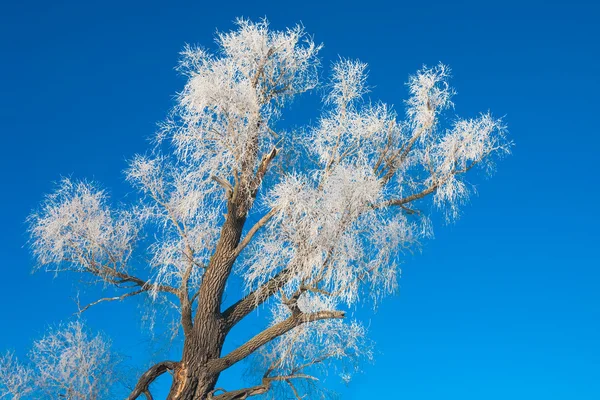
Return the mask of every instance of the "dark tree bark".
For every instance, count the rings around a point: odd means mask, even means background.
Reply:
[[[173,381],[168,400],[193,400],[206,399],[214,388],[218,379],[220,372],[209,367],[209,361],[220,358],[222,349],[228,329],[220,309],[225,286],[235,260],[235,250],[239,243],[246,218],[246,210],[240,211],[237,205],[230,201],[227,218],[221,230],[221,235],[215,251],[206,271],[198,295],[198,306],[194,320],[193,330],[186,336],[184,343],[183,357],[175,371]]]

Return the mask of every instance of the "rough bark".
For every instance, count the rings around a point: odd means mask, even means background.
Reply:
[[[193,329],[186,335],[182,359],[175,371],[168,400],[199,400],[208,398],[209,394],[214,388],[220,373],[208,367],[209,361],[219,359],[227,331],[226,324],[220,310],[224,289],[236,257],[236,248],[239,244],[246,217],[246,210],[240,210],[237,204],[230,200],[226,220],[222,226],[220,238],[214,253],[210,261],[198,293],[198,304],[194,321]]]
[[[209,394],[214,388],[218,378],[219,374],[209,369],[207,364],[209,360],[219,357],[222,345],[225,337],[215,325],[208,324],[199,332],[195,332],[185,339],[184,350],[182,359],[175,371],[171,388],[167,400],[194,400],[207,399]]]

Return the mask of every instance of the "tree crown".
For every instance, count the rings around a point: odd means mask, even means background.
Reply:
[[[388,104],[367,100],[367,64],[341,58],[331,68],[329,79],[325,82],[321,116],[314,123],[287,133],[277,127],[293,97],[320,86],[319,45],[299,26],[283,31],[272,30],[266,21],[252,22],[240,18],[234,31],[217,34],[218,52],[186,46],[178,68],[188,79],[171,113],[157,134],[157,145],[150,154],[134,156],[125,174],[141,195],[140,202],[125,210],[112,210],[105,192],[89,182],[62,181],[58,188],[30,218],[33,249],[40,266],[53,271],[75,270],[126,291],[111,301],[143,293],[176,299],[183,333],[187,338],[202,321],[204,310],[213,310],[223,318],[227,331],[258,306],[268,301],[273,313],[267,329],[231,353],[210,362],[216,372],[256,353],[264,383],[239,393],[249,395],[279,383],[298,394],[294,379],[312,383],[311,375],[331,361],[346,380],[355,366],[351,361],[372,354],[360,321],[346,321],[344,310],[369,296],[376,302],[396,289],[402,254],[430,232],[426,198],[452,220],[471,191],[464,174],[476,166],[490,173],[494,159],[511,151],[504,123],[487,112],[471,119],[444,118],[453,106],[454,89],[449,85],[450,69],[443,64],[419,70],[409,78],[405,113],[399,114]],[[244,279],[246,292],[229,308],[221,310],[223,291],[232,271]],[[142,277],[132,261],[134,249],[150,256]],[[153,234],[153,243],[140,250],[140,234],[145,231]],[[232,393],[214,394],[215,398],[235,398]]]

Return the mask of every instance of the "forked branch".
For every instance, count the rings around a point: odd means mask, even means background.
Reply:
[[[178,363],[173,361],[163,361],[153,366],[147,371],[142,375],[132,392],[126,400],[134,400],[143,394],[146,395],[147,400],[152,398],[152,397],[149,391],[149,387],[151,383],[155,381],[158,377],[168,371],[172,371],[177,367]]]

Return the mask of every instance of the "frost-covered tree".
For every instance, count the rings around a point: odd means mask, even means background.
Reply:
[[[371,358],[371,348],[361,323],[346,316],[346,311],[365,301],[376,303],[396,289],[402,255],[431,232],[428,209],[438,209],[451,220],[472,191],[464,175],[476,166],[490,173],[494,160],[510,151],[503,122],[487,113],[468,119],[450,116],[454,91],[448,83],[450,70],[444,65],[421,69],[409,78],[405,113],[399,114],[389,105],[367,99],[367,64],[341,58],[333,66],[326,81],[320,86],[319,46],[300,26],[282,31],[271,30],[266,21],[238,20],[235,31],[217,34],[217,52],[186,46],[178,70],[188,78],[169,117],[160,127],[152,153],[134,157],[126,173],[128,181],[139,190],[141,200],[129,208],[112,208],[106,192],[93,184],[65,179],[30,219],[33,250],[40,268],[57,272],[74,271],[122,291],[117,296],[104,298],[94,303],[145,294],[157,304],[162,300],[176,304],[178,325],[184,344],[180,360],[157,363],[141,376],[129,399],[149,394],[149,385],[160,375],[170,370],[173,376],[169,399],[239,399],[286,390],[298,399],[316,387],[319,373],[335,371],[346,381],[364,358]],[[292,99],[319,86],[324,94],[319,117],[310,125],[288,132],[282,130],[280,121]],[[261,306],[272,310],[263,330],[232,351],[221,352],[227,337],[237,324]],[[220,373],[246,358],[253,358],[252,371],[259,373],[254,384],[246,388],[215,388]],[[235,274],[244,282],[243,292],[230,291],[227,297],[239,299],[225,306],[224,293]]]
[[[0,357],[0,399],[5,399],[20,400],[26,398],[33,390],[33,373],[31,369],[21,364],[14,355],[13,353],[8,352],[1,356]]]
[[[101,335],[92,335],[79,320],[50,331],[41,339],[35,342],[29,354],[29,360],[27,364],[20,363],[13,354],[9,352],[0,357],[0,399],[14,400],[35,399],[97,400],[108,399],[115,380],[115,368],[119,360],[110,352],[110,341]]]

